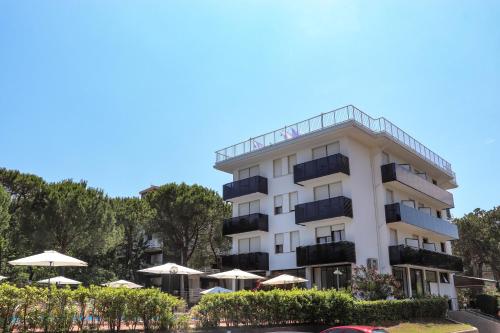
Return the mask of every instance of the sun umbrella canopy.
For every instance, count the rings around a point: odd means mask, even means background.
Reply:
[[[54,267],[65,266],[80,267],[87,266],[87,263],[78,259],[62,254],[56,251],[44,251],[43,253],[11,261],[8,263],[12,265],[27,266],[49,266]]]
[[[138,272],[154,274],[162,274],[185,275],[190,275],[203,274],[203,272],[186,267],[172,263],[168,263],[161,265],[152,267],[145,269],[139,270]]]
[[[0,281],[6,279],[8,278],[4,276],[2,276],[0,275]]]
[[[279,285],[290,284],[307,282],[308,280],[303,278],[297,277],[291,275],[285,274],[283,274],[263,282],[261,283],[264,285]]]
[[[67,278],[63,276],[56,276],[58,277],[53,277],[51,278],[38,281],[37,283],[44,284],[48,284],[48,283],[52,284],[61,285],[76,285],[81,284],[81,282]]]
[[[217,273],[215,274],[209,275],[209,277],[220,279],[234,279],[238,280],[255,279],[264,279],[264,278],[258,275],[240,270],[238,269],[234,269],[229,271]]]
[[[123,280],[116,280],[118,281],[109,282],[104,284],[104,286],[106,286],[114,288],[127,288],[131,289],[142,288],[142,286],[129,281]]]
[[[211,288],[200,292],[200,293],[205,295],[206,294],[211,294],[226,293],[233,292],[230,290],[225,288],[219,287],[221,286],[218,286]]]

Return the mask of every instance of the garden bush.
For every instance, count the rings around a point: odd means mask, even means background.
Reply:
[[[439,297],[416,299],[373,301],[357,301],[350,294],[333,290],[304,290],[300,289],[286,290],[275,289],[270,291],[241,291],[232,293],[208,295],[203,296],[200,302],[192,309],[192,313],[201,327],[216,327],[223,323],[232,326],[267,326],[291,324],[324,325],[380,323],[386,321],[395,321],[430,318],[444,318],[448,306],[446,298]]]
[[[499,299],[498,301],[499,296],[486,294],[481,294],[476,296],[475,300],[476,300],[475,304],[483,313],[488,314],[494,316],[498,316],[499,308]]]
[[[129,329],[134,329],[141,323],[145,331],[164,330],[172,330],[186,325],[186,318],[182,316],[173,316],[175,311],[186,306],[184,301],[155,289],[136,289],[114,288],[91,286],[90,288],[80,287],[74,290],[67,288],[41,288],[29,286],[20,288],[7,284],[0,284],[0,332],[10,332],[15,331],[24,332],[33,331],[68,332],[72,331],[99,330],[117,331],[123,328],[123,323],[127,324]]]

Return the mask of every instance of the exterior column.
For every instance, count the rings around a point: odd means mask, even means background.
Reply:
[[[422,277],[423,281],[424,295],[430,294],[430,286],[427,285],[426,276],[426,270],[424,269],[422,269],[422,273],[423,275]],[[426,289],[429,288],[429,290]]]
[[[312,282],[313,276],[312,271],[312,267],[306,267],[305,270],[305,277],[308,281],[306,283],[306,288],[311,289],[313,285],[313,280]]]
[[[411,279],[410,272],[410,268],[408,267],[406,267],[407,272],[406,276],[407,274],[407,280],[408,294],[408,298],[411,298],[412,296]]]

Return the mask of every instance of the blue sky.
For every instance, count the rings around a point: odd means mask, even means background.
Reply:
[[[231,177],[212,168],[216,150],[251,137],[351,103],[374,117],[385,116],[452,163],[460,186],[454,191],[456,207],[454,214],[459,216],[477,207],[490,208],[499,204],[500,165],[500,1],[103,1],[2,1],[0,5],[0,166],[37,174],[51,181],[69,178],[82,179],[114,196],[131,196],[149,185],[175,181],[200,184],[219,190]]]

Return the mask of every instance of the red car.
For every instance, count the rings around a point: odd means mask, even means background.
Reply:
[[[322,331],[321,333],[388,333],[386,330],[380,327],[368,326],[339,326],[335,327],[332,327]]]

